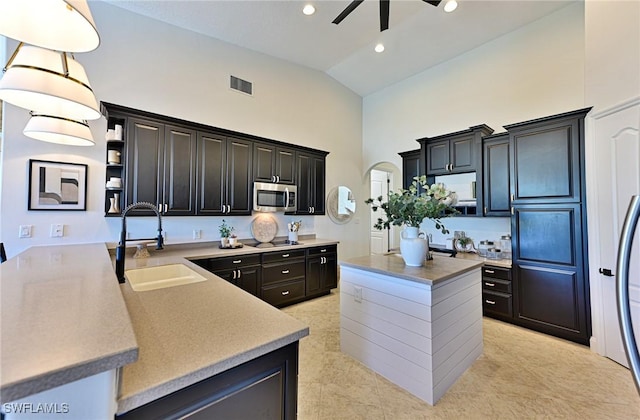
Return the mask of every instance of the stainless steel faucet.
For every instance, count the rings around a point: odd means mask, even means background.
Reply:
[[[116,249],[116,257],[115,270],[119,283],[124,283],[125,281],[124,271],[125,265],[126,243],[128,241],[157,240],[157,244],[156,249],[159,250],[163,249],[162,220],[160,212],[156,206],[147,202],[138,202],[130,205],[125,208],[122,214],[122,226],[120,236],[120,241]],[[158,218],[157,238],[127,239],[126,224],[126,216],[129,211],[138,208],[146,208],[154,211]]]

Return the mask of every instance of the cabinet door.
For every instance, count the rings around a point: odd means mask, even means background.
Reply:
[[[328,291],[332,289],[337,287],[337,254],[329,254],[325,256],[325,261],[323,266],[324,270],[323,289]]]
[[[162,192],[163,184],[161,180],[163,176],[161,163],[163,159],[163,149],[165,125],[153,121],[136,118],[129,118],[127,130],[127,193],[126,201],[127,205],[138,202],[147,202],[158,205],[162,202]],[[135,211],[139,214],[143,213]]]
[[[165,130],[164,155],[164,168],[163,213],[169,215],[195,215],[196,197],[196,132],[185,128],[166,125]]]
[[[295,151],[292,149],[276,147],[276,160],[275,165],[279,183],[290,184],[295,184],[295,168],[296,164],[295,157]]]
[[[323,270],[322,261],[323,261],[322,257],[308,257],[306,265],[306,273],[305,296],[311,296],[320,293],[322,288],[322,274]]]
[[[505,134],[504,138],[486,141],[483,146],[484,186],[484,216],[510,216],[510,201],[509,194],[510,190],[509,163],[509,139]]]
[[[251,266],[249,267],[243,267],[238,270],[238,275],[235,284],[242,289],[255,296],[258,296],[258,288],[261,283],[260,281],[261,267],[259,266]]]
[[[515,284],[514,288],[516,316],[519,322],[527,327],[584,344],[588,344],[590,335],[588,304],[588,282],[585,277],[582,247],[581,211],[580,204],[562,204],[515,206],[512,220],[513,252]]]
[[[474,151],[474,136],[472,135],[450,139],[450,156],[451,172],[467,172],[476,170]]]
[[[512,178],[511,192],[513,197],[513,203],[543,202],[578,202],[581,198],[580,184],[581,180],[580,171],[579,128],[577,119],[573,118],[553,124],[545,124],[525,129],[510,131],[511,174]]]
[[[263,182],[275,182],[274,178],[276,173],[276,151],[274,146],[258,143],[254,143],[253,153],[254,175],[254,181]]]
[[[312,210],[312,214],[317,215],[325,215],[325,158],[323,157],[317,156],[312,158],[312,197],[311,202]]]
[[[427,163],[427,174],[430,175],[444,174],[449,173],[448,165],[451,163],[450,158],[450,144],[449,140],[441,140],[428,143],[426,147],[427,149],[426,155]]]
[[[403,188],[407,190],[412,183],[414,177],[419,176],[421,168],[420,155],[420,149],[409,152],[405,152],[401,154],[403,161],[403,171],[402,175],[403,179]]]
[[[227,166],[225,183],[227,192],[226,197],[226,204],[230,206],[230,214],[237,215],[251,215],[252,205],[252,153],[253,145],[251,141],[234,138],[227,138],[227,147],[226,160]]]
[[[197,136],[198,146],[198,155],[197,174],[198,178],[197,187],[197,205],[196,212],[200,215],[222,215],[225,197],[226,153],[226,139],[222,136],[212,134],[203,132],[198,132]]]
[[[297,193],[298,197],[297,202],[297,209],[296,214],[304,215],[311,214],[312,192],[311,174],[312,160],[311,156],[299,152],[296,159],[297,163]]]

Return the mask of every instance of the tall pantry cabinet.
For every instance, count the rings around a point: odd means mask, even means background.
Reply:
[[[591,108],[587,108],[572,112],[506,126],[509,134],[511,213],[513,252],[513,271],[516,287],[514,293],[516,321],[524,326],[584,344],[588,344],[591,332],[587,262],[585,173],[584,162],[584,118]]]

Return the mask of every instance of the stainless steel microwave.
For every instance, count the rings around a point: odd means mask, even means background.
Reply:
[[[253,210],[263,212],[292,212],[297,210],[297,187],[293,185],[289,185],[272,183],[254,182],[253,203]]]

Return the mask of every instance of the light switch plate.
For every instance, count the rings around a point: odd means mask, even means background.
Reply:
[[[20,225],[19,228],[19,238],[30,238],[32,235],[32,225]]]
[[[64,235],[64,225],[62,224],[51,224],[51,228],[50,237],[63,237]]]

